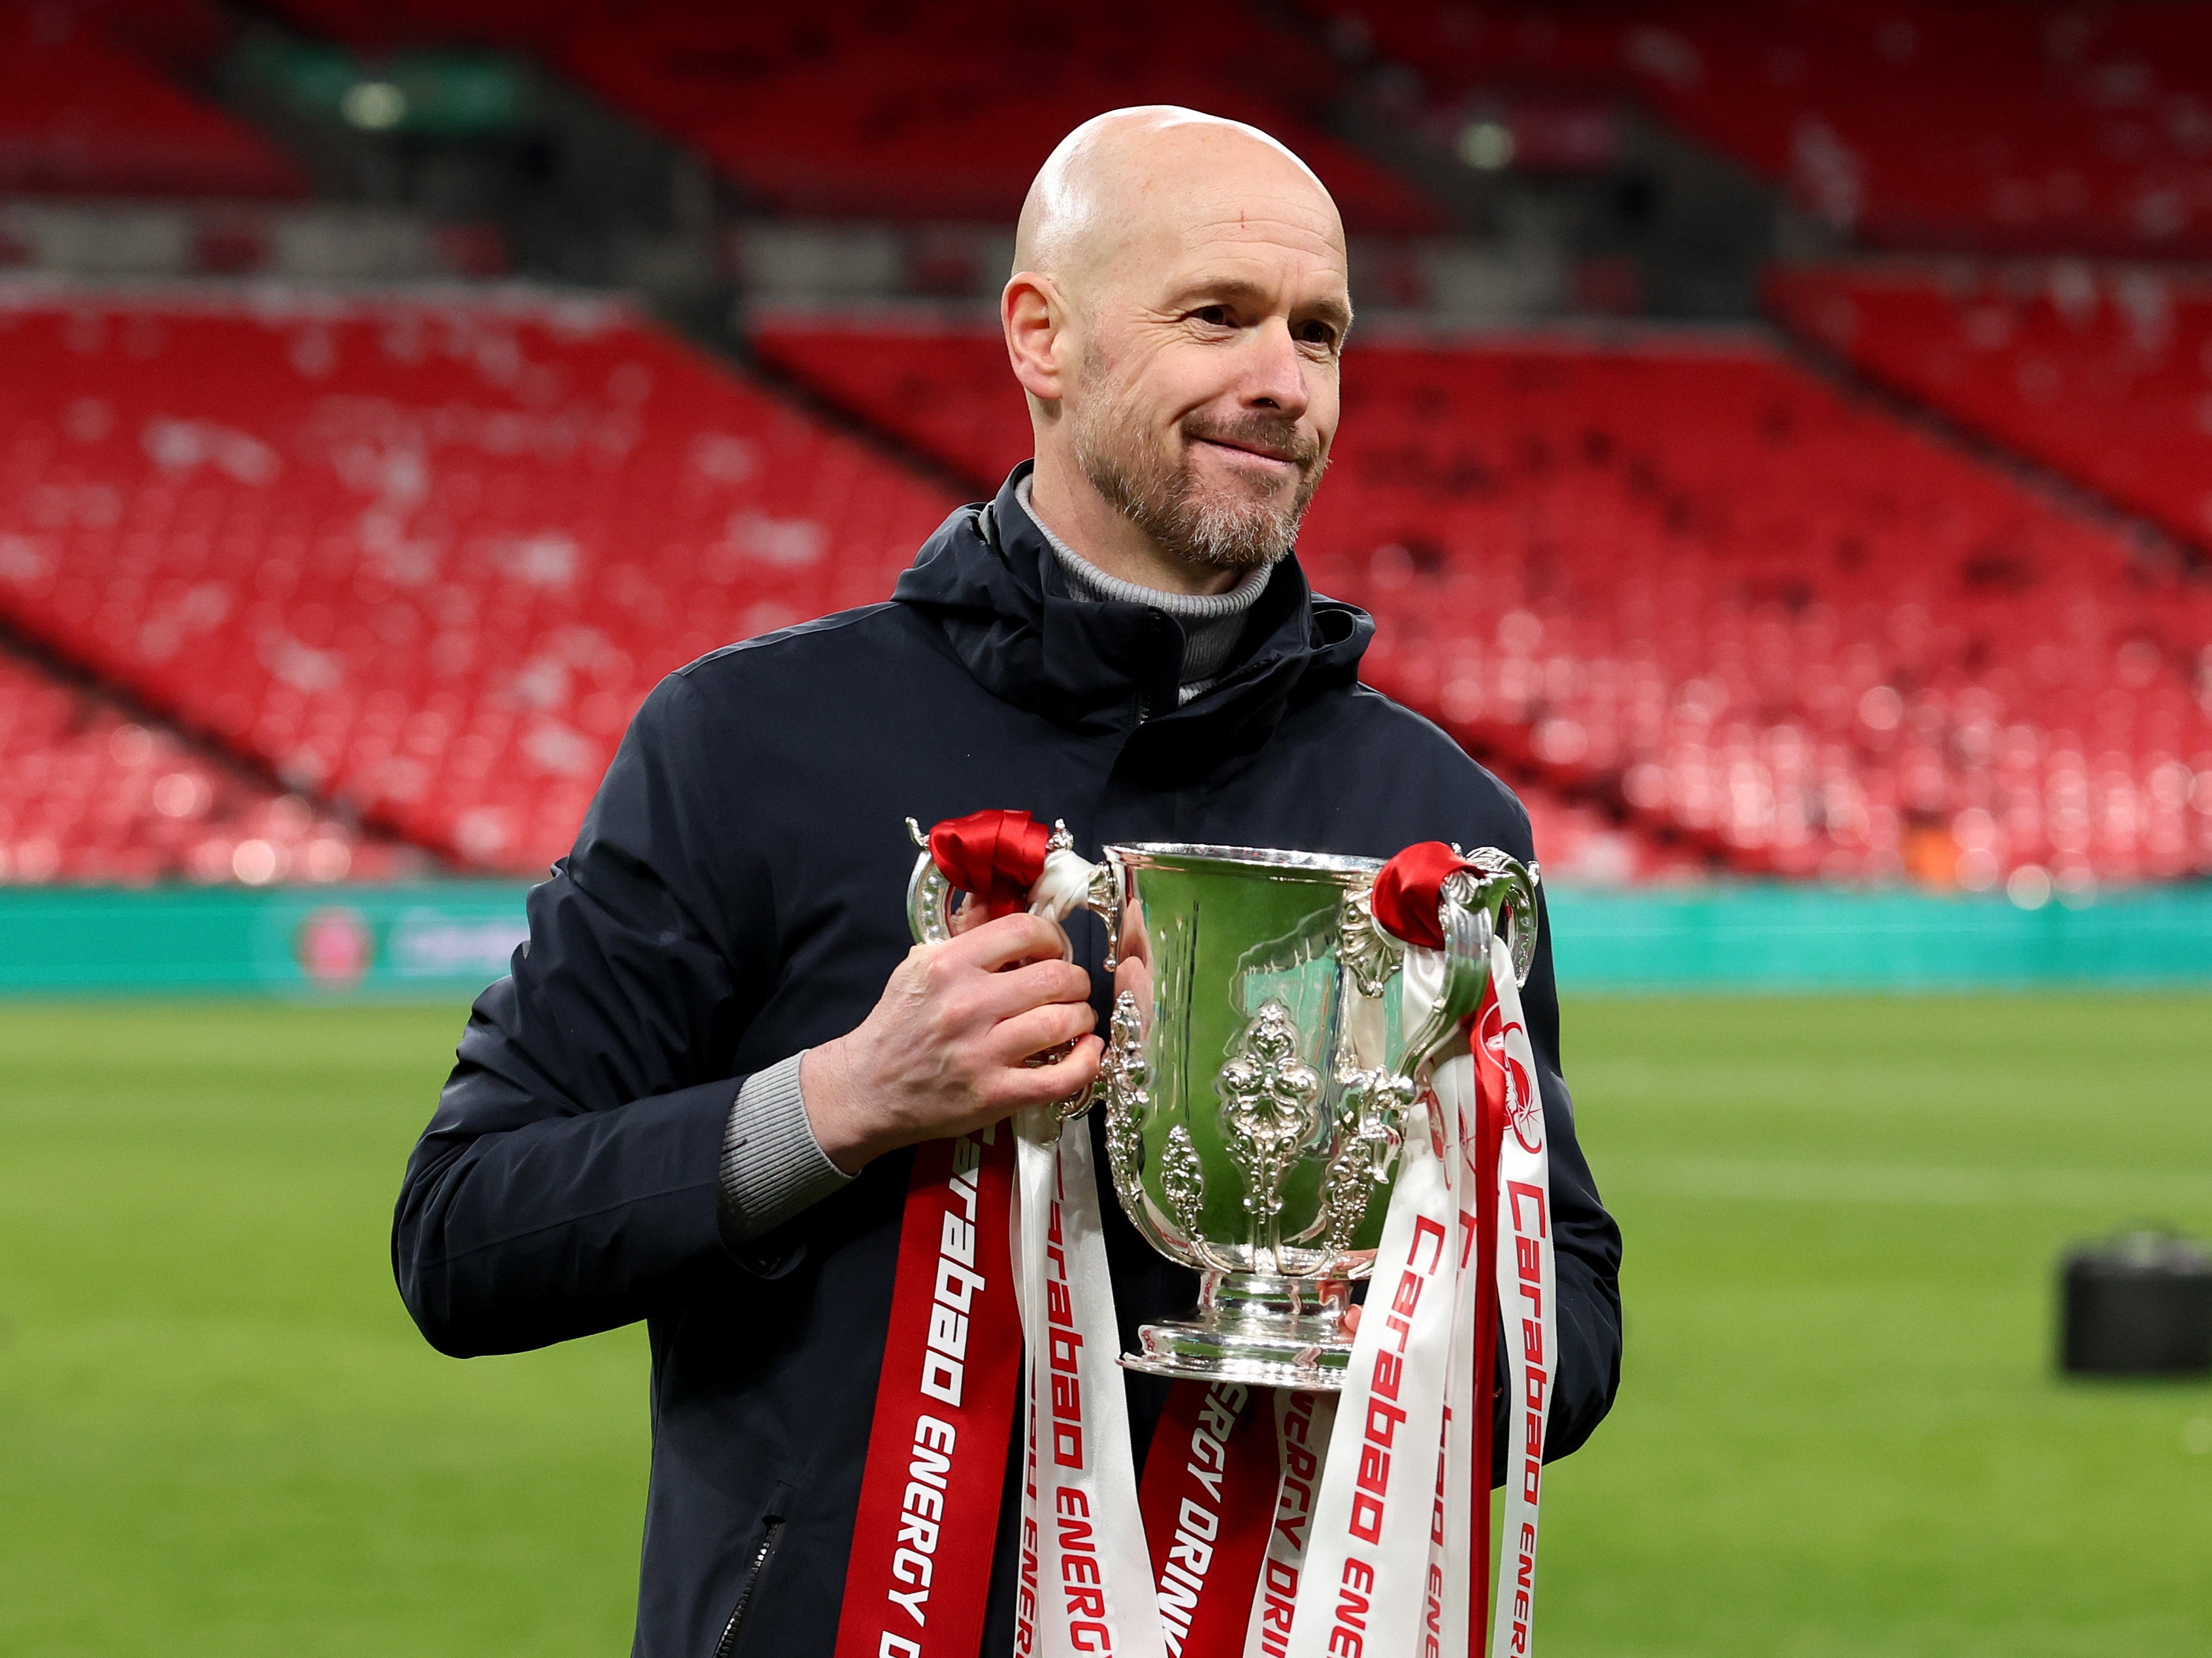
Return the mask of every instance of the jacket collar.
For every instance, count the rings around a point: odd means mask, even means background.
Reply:
[[[1120,601],[1079,602],[1071,597],[1041,532],[1016,499],[1016,487],[1032,465],[1025,461],[1012,473],[993,502],[961,507],[934,533],[896,584],[892,598],[933,618],[973,676],[994,695],[1083,733],[1130,737],[1142,726],[1147,745],[1217,751],[1265,739],[1291,706],[1325,689],[1352,683],[1374,625],[1364,611],[1312,593],[1294,555],[1285,556],[1250,613],[1232,664],[1211,689],[1186,705],[1176,705],[1184,635],[1175,619],[1152,606]]]

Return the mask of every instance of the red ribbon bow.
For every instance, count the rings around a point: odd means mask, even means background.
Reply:
[[[1434,950],[1445,947],[1438,915],[1442,883],[1452,873],[1477,867],[1444,842],[1432,841],[1409,846],[1387,862],[1373,884],[1371,902],[1374,919],[1387,932],[1406,944]]]
[[[928,835],[929,851],[937,867],[953,887],[974,896],[988,920],[1026,910],[1030,891],[1043,873],[1052,830],[1029,814],[1006,810],[985,810],[934,825]]]

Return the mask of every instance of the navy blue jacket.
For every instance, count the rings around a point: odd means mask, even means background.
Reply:
[[[1249,618],[1235,666],[1212,690],[1178,708],[1179,627],[1148,606],[1073,601],[1010,482],[993,506],[956,512],[882,603],[722,649],[670,676],[647,700],[620,747],[570,854],[529,897],[530,940],[472,1011],[451,1078],[406,1171],[392,1237],[400,1293],[429,1341],[453,1356],[521,1351],[645,1319],[649,1326],[653,1449],[635,1652],[642,1658],[824,1658],[830,1654],[883,1347],[909,1154],[895,1154],[764,1239],[732,1246],[717,1230],[717,1159],[737,1084],[751,1072],[858,1025],[908,947],[902,896],[915,853],[903,828],[998,806],[1065,820],[1086,857],[1110,841],[1274,846],[1382,857],[1423,839],[1494,845],[1530,860],[1528,817],[1509,791],[1432,725],[1356,682],[1370,619],[1310,591],[1295,558],[1284,560]],[[1618,1238],[1579,1150],[1558,1059],[1558,1010],[1547,938],[1524,993],[1553,1148],[1562,1348],[1551,1420],[1554,1455],[1579,1446],[1607,1412],[1618,1382]],[[1109,1251],[1124,1329],[1188,1309],[1196,1282],[1140,1241],[1109,1199]],[[1011,1629],[1010,1505],[1000,1538],[988,1652],[1006,1652]],[[1139,1455],[1158,1416],[1163,1383],[1130,1378]],[[1097,924],[1079,917],[1076,939],[1107,1005]]]

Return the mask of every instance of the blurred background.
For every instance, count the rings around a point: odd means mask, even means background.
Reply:
[[[1027,454],[1028,428],[993,321],[1023,190],[1060,135],[1105,107],[1170,100],[1255,122],[1305,155],[1342,206],[1358,309],[1335,463],[1299,544],[1315,584],[1377,616],[1367,677],[1441,724],[1528,803],[1551,900],[1582,1138],[1627,1235],[1628,1372],[1615,1418],[1555,1480],[1540,1606],[1556,1655],[2202,1655],[2212,1639],[2212,1262],[2185,1238],[2212,1220],[2212,8],[2169,0],[1621,0],[1471,6],[1434,0],[1129,0],[1112,8],[660,0],[0,0],[0,1652],[611,1653],[627,1643],[645,1455],[644,1344],[634,1330],[539,1355],[453,1364],[421,1346],[389,1285],[383,1230],[466,1005],[522,937],[521,891],[564,851],[631,712],[661,674],[728,641],[884,596],[927,531]],[[2059,1316],[2061,1252],[2112,1234],[2069,1277],[2122,1296]]]

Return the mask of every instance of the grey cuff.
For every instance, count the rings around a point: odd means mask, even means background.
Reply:
[[[799,1078],[803,1051],[751,1075],[742,1085],[729,1114],[719,1167],[720,1227],[726,1237],[737,1242],[760,1236],[849,1183],[852,1179],[831,1161],[816,1141],[804,1102]]]

